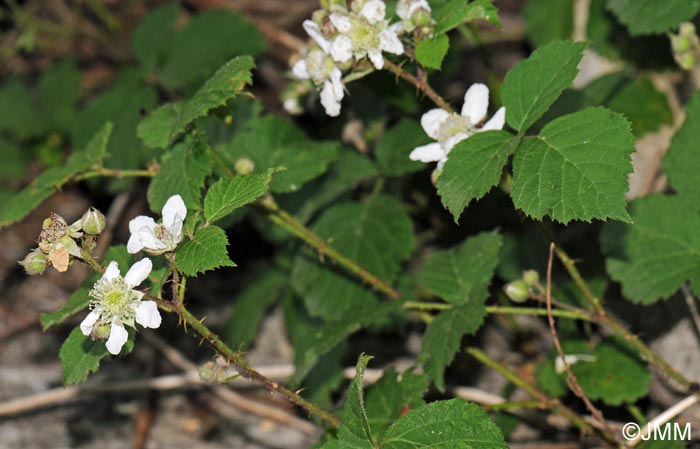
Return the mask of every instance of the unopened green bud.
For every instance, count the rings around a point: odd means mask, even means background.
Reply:
[[[671,41],[672,47],[674,52],[679,53],[685,52],[690,50],[692,45],[692,36],[678,35],[671,35]]]
[[[97,235],[101,233],[104,229],[106,224],[106,219],[104,215],[98,210],[94,208],[90,208],[81,218],[81,222],[82,228],[84,232],[90,235]]]
[[[111,330],[111,323],[102,323],[97,326],[93,327],[91,335],[93,338],[98,339],[104,340],[109,338]]]
[[[689,70],[693,69],[696,65],[697,61],[693,53],[689,52],[681,55],[676,55],[676,60],[681,68],[685,70]]]
[[[43,274],[47,267],[48,258],[39,248],[35,248],[21,261],[19,263],[24,269],[28,275],[34,275]]]
[[[254,171],[255,165],[253,161],[249,158],[245,157],[240,157],[235,163],[234,167],[237,174],[244,175],[248,175]]]
[[[685,22],[680,24],[679,29],[679,35],[691,38],[696,35],[696,29],[693,23],[689,22]]]
[[[525,302],[529,296],[529,289],[527,285],[524,281],[520,280],[516,280],[511,282],[504,287],[504,291],[509,298],[514,302],[519,303]]]
[[[431,12],[425,9],[421,8],[414,12],[410,19],[411,24],[417,27],[426,27],[432,24],[432,17]]]
[[[526,285],[530,287],[535,286],[539,281],[539,275],[537,271],[533,270],[528,270],[524,272],[523,273],[523,280]]]

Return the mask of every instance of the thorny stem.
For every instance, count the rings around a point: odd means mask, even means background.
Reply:
[[[198,334],[205,340],[220,354],[233,364],[240,375],[246,378],[261,384],[270,390],[278,393],[293,403],[304,409],[312,415],[316,415],[326,424],[331,427],[336,428],[340,426],[340,420],[329,412],[321,408],[315,404],[303,398],[295,392],[269,379],[251,367],[245,359],[242,354],[235,352],[214,333],[183,306],[181,306],[178,312],[182,320],[186,323]]]
[[[488,314],[521,315],[547,316],[547,310],[542,308],[522,307],[486,306],[486,310]],[[453,304],[427,302],[408,301],[402,305],[406,310],[416,310],[420,311],[437,310],[441,311],[454,308]],[[594,321],[590,312],[584,310],[577,309],[573,310],[552,310],[552,314],[557,317],[588,321]]]
[[[211,347],[230,362],[241,376],[263,385],[270,390],[278,393],[293,403],[304,409],[312,415],[316,415],[328,426],[336,428],[340,425],[340,420],[329,412],[324,410],[312,402],[305,399],[295,392],[269,379],[250,366],[242,354],[234,351],[213,332],[185,308],[178,298],[173,298],[177,303],[171,302],[147,293],[143,296],[156,302],[159,308],[164,311],[176,313],[182,321],[208,342]],[[105,269],[88,253],[83,250],[83,258],[95,271],[102,273]]]
[[[433,90],[431,86],[424,80],[418,78],[407,71],[400,66],[393,63],[385,58],[384,63],[384,68],[412,84],[434,102],[437,106],[450,112],[452,112],[452,108],[449,103]]]
[[[539,401],[541,405],[564,417],[577,427],[584,433],[594,433],[594,428],[575,412],[564,405],[559,400],[551,398],[504,365],[496,361],[479,349],[474,347],[466,348],[466,352],[483,364],[499,373],[509,381],[522,389],[532,397]]]
[[[393,288],[385,281],[379,278],[352,260],[344,256],[332,247],[324,240],[274,203],[270,196],[262,201],[256,203],[272,222],[286,230],[314,248],[320,255],[329,257],[351,273],[387,296],[392,299],[398,299],[400,296],[399,292]]]

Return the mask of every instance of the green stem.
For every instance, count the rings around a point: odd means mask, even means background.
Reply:
[[[562,404],[559,400],[551,398],[531,384],[502,364],[489,357],[486,353],[475,347],[466,348],[466,352],[483,364],[499,373],[512,383],[525,391],[532,397],[540,402],[543,406],[564,417],[577,427],[584,433],[592,433],[596,430],[591,426],[572,410]]]
[[[487,405],[481,405],[481,408],[487,411],[495,411],[515,409],[531,409],[540,408],[544,405],[538,400],[526,400],[524,401],[508,401],[495,404]]]
[[[452,108],[449,103],[433,90],[431,86],[424,80],[418,78],[402,68],[401,66],[396,65],[387,59],[384,59],[384,68],[412,84],[434,102],[437,106],[450,112],[452,112]]]
[[[273,223],[281,227],[311,246],[320,254],[328,257],[333,260],[352,274],[371,285],[374,288],[392,299],[398,299],[401,295],[385,281],[379,278],[362,267],[350,259],[341,254],[320,237],[297,220],[292,216],[283,210],[279,208],[272,198],[269,197],[264,200],[257,203],[259,207]]]
[[[521,315],[547,316],[547,310],[542,308],[522,307],[487,306],[486,310],[488,314]],[[454,308],[452,304],[429,302],[408,301],[402,305],[405,309],[423,311],[442,311]],[[574,310],[553,310],[552,315],[559,317],[577,320],[596,321],[590,312],[584,310],[576,309]]]
[[[129,177],[153,177],[157,173],[151,170],[129,169],[113,169],[100,167],[93,170],[85,172],[75,177],[74,180],[77,181],[98,177],[110,177],[119,179]]]
[[[181,307],[179,313],[183,321],[205,340],[220,354],[233,364],[240,375],[257,383],[261,384],[270,390],[278,393],[293,403],[301,407],[311,414],[317,416],[330,427],[337,428],[340,424],[339,418],[324,410],[315,404],[303,398],[295,392],[267,378],[250,366],[242,355],[234,351],[227,345],[215,334],[184,307]]]

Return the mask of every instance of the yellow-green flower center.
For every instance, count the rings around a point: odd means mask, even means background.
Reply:
[[[456,113],[451,113],[440,126],[437,133],[437,141],[444,142],[458,134],[463,133],[473,133],[473,126],[469,118]]]

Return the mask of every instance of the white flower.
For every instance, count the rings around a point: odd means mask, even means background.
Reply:
[[[138,216],[131,220],[129,224],[129,228],[131,235],[127,245],[127,250],[130,254],[134,254],[144,249],[151,254],[157,255],[174,250],[182,239],[182,226],[187,213],[187,209],[180,195],[174,195],[169,198],[165,204],[162,212],[163,220],[163,224],[156,224],[153,218],[145,216]]]
[[[467,91],[464,98],[464,104],[460,114],[452,113],[440,108],[430,110],[421,116],[421,124],[426,134],[437,141],[423,146],[416,147],[409,155],[410,160],[425,162],[438,162],[438,170],[442,169],[452,148],[458,143],[477,132],[502,129],[505,123],[505,108],[501,107],[488,122],[479,128],[477,125],[486,117],[489,101],[489,88],[483,84],[478,83],[472,85]]]
[[[154,301],[142,301],[144,293],[133,289],[148,277],[152,269],[151,259],[145,258],[132,266],[122,278],[117,261],[110,262],[101,279],[96,282],[89,294],[93,299],[90,304],[92,310],[80,324],[81,332],[86,336],[90,335],[96,338],[107,338],[106,347],[111,354],[118,355],[128,338],[128,333],[125,326],[135,327],[135,322],[147,328],[158,328],[161,323],[161,316]]]
[[[336,62],[345,63],[353,57],[360,59],[368,57],[376,69],[381,69],[385,63],[381,52],[387,52],[397,54],[403,54],[404,48],[397,34],[401,24],[389,26],[385,16],[386,7],[383,1],[377,0],[371,0],[363,4],[360,12],[334,12],[330,14],[330,21],[338,32],[337,36],[333,39],[330,45],[330,54]],[[309,33],[318,43],[319,41],[314,34]],[[327,46],[318,44],[323,48]]]
[[[321,87],[321,102],[327,114],[334,117],[340,114],[341,106],[341,102],[344,96],[344,85],[342,81],[342,73],[331,57],[326,54],[323,50],[316,49],[309,52],[304,59],[299,60],[293,67],[292,72],[297,79],[306,80],[311,80],[316,86]]]

